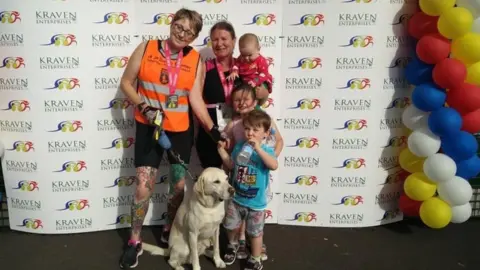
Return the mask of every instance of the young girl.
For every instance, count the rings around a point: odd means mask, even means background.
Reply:
[[[254,109],[257,104],[253,87],[248,84],[241,84],[232,91],[232,103],[233,111],[237,114],[230,123],[228,123],[223,132],[227,136],[228,140],[227,146],[231,151],[236,142],[246,141],[244,127],[242,121],[244,116]],[[272,121],[272,125],[265,143],[274,148],[275,155],[278,157],[283,149],[283,139],[274,121]],[[239,241],[239,245],[237,253],[237,259],[244,259],[248,257],[246,245],[245,226],[245,222],[243,222],[240,229]],[[265,245],[262,246],[262,260],[267,260],[268,258]]]
[[[240,75],[243,81],[253,87],[254,87],[257,92],[257,87],[262,85],[271,92],[273,79],[268,70],[269,66],[268,60],[260,54],[260,46],[258,38],[254,33],[246,33],[239,38],[239,45],[240,55],[233,65],[232,73],[228,77],[229,80],[234,80]],[[260,100],[260,105],[264,103],[265,100]]]

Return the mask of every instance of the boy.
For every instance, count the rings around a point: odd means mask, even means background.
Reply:
[[[263,269],[261,258],[263,239],[264,215],[264,211],[267,205],[267,191],[269,183],[269,171],[278,169],[278,164],[273,147],[267,145],[265,141],[268,136],[272,121],[270,117],[266,112],[259,110],[253,110],[246,115],[243,120],[243,124],[247,141],[237,142],[230,157],[227,151],[225,142],[219,142],[218,152],[225,166],[232,171],[232,180],[235,191],[234,198],[229,203],[224,223],[224,227],[227,229],[229,242],[224,259],[225,263],[229,265],[233,264],[236,258],[238,247],[237,235],[243,220],[246,220],[246,232],[250,237],[251,255],[246,265],[245,270],[259,270]],[[251,155],[249,162],[246,165],[237,163],[237,158],[246,143],[250,144],[254,150]]]

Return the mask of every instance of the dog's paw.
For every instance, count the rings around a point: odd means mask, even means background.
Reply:
[[[226,265],[224,261],[220,258],[214,258],[214,261],[216,268],[226,268]]]
[[[200,265],[195,265],[197,266],[193,266],[192,269],[193,270],[201,270],[201,269]]]

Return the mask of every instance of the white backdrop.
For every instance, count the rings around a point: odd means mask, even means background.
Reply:
[[[373,226],[397,221],[403,218],[396,205],[401,187],[398,181],[398,153],[406,144],[401,117],[402,110],[409,102],[408,86],[402,74],[408,59],[408,41],[404,24],[416,5],[412,1],[388,0],[208,0],[201,1],[148,0],[3,0],[0,6],[0,139],[7,150],[2,162],[7,191],[11,229],[36,233],[73,233],[129,227],[135,173],[133,162],[134,124],[131,105],[118,89],[119,80],[129,56],[137,45],[145,39],[166,38],[172,14],[182,6],[197,10],[204,16],[204,29],[193,45],[206,57],[210,57],[208,35],[210,27],[218,20],[225,19],[232,22],[239,36],[249,31],[259,35],[263,55],[271,60],[270,70],[275,79],[275,88],[265,108],[277,121],[285,140],[285,149],[279,158],[281,166],[273,175],[266,222],[305,226],[350,227]],[[146,221],[148,225],[162,224],[165,216],[168,169],[162,167]],[[194,161],[191,168],[198,172],[198,162]]]

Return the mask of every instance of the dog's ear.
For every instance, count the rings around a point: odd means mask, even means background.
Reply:
[[[200,196],[204,196],[205,195],[204,186],[205,178],[203,176],[199,176],[195,184],[194,185],[194,189],[195,193]]]

